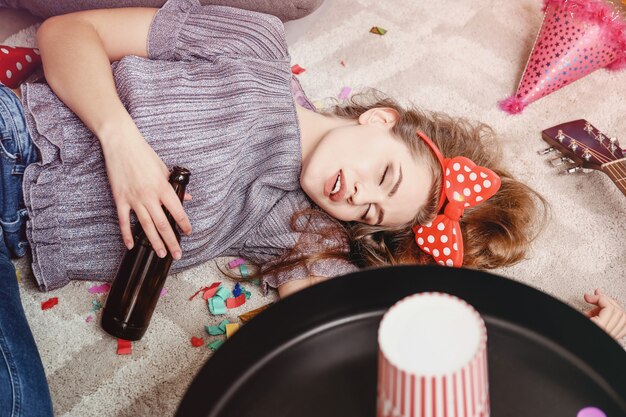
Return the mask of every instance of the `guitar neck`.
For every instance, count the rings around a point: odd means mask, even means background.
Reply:
[[[601,167],[602,171],[610,177],[624,195],[626,195],[626,158],[618,160],[612,162],[603,164]]]

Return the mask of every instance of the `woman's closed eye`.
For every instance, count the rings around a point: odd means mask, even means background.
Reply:
[[[370,202],[370,205],[369,203],[365,212],[361,217],[362,222],[367,220],[367,216],[371,208],[372,204]]]

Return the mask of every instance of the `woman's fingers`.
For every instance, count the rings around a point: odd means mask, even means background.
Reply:
[[[162,195],[161,198],[162,203],[172,216],[176,223],[184,234],[188,235],[191,234],[192,230],[191,224],[187,215],[185,212],[181,202],[171,187],[170,186],[170,190]]]
[[[175,234],[160,204],[154,204],[148,208],[149,213],[158,234],[160,238],[159,243],[163,242],[165,246],[176,260],[180,259],[182,252]],[[157,254],[162,258],[161,254],[157,250]]]
[[[144,232],[150,243],[157,254],[161,258],[165,257],[167,253],[165,247],[165,245],[161,239],[161,238],[149,211],[145,207],[141,206],[136,206],[134,210],[138,220],[140,222]]]
[[[134,244],[130,222],[130,207],[126,204],[121,204],[117,206],[117,210],[119,226],[122,236],[124,243],[129,250],[134,246]]]
[[[597,316],[601,309],[600,307],[596,307],[592,309],[585,312],[583,313],[589,318],[596,316]]]

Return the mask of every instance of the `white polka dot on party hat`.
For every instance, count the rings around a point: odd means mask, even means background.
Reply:
[[[450,259],[449,258],[446,262],[446,265],[451,267],[452,266],[454,265],[452,260]]]
[[[446,247],[443,250],[444,255],[448,256],[448,254],[449,256],[451,252],[450,248]]]
[[[9,51],[8,50],[4,48],[0,48],[0,52],[1,51],[6,54],[9,54]]]
[[[477,174],[473,172],[469,174],[469,176],[472,181],[475,181],[477,178]]]
[[[465,164],[464,169],[466,172],[471,172],[471,168],[466,165]]]
[[[443,261],[441,260],[440,260],[437,262],[441,265],[445,265]]]
[[[40,55],[40,53],[38,49],[35,49],[33,50],[35,54]]]
[[[487,178],[487,176],[484,172],[480,172],[480,176],[483,178]]]
[[[456,251],[458,251],[458,246],[456,242],[453,244],[453,249]]]
[[[482,188],[479,184],[475,184],[474,187],[474,191],[478,193],[482,190]]]
[[[451,185],[449,181],[447,179],[446,181],[446,188],[450,188]]]
[[[450,169],[448,169],[450,168],[446,169],[446,176],[449,176],[450,174]]]
[[[477,202],[481,201],[484,199],[480,196],[477,196],[476,199]]]
[[[424,243],[424,242],[423,238],[419,237],[421,238],[418,238],[418,243],[419,245],[423,245]]]
[[[443,231],[445,227],[444,223],[442,222],[441,222],[437,225],[437,229],[441,231]]]
[[[460,183],[464,182],[465,178],[462,174],[459,174],[457,177],[457,181]]]
[[[460,165],[457,161],[457,163],[454,163],[453,166],[454,171],[459,171],[460,169]]]
[[[461,195],[457,192],[455,191],[453,194],[453,199],[456,201],[462,201],[462,199]]]
[[[483,181],[483,186],[486,188],[490,188],[491,184],[492,183],[488,180],[484,180],[486,181]]]
[[[429,247],[423,247],[423,250],[428,253],[430,253],[430,251]]]
[[[26,54],[28,55],[25,55],[25,57],[26,61],[30,63],[31,61],[32,63],[32,57],[31,59],[30,55]]]
[[[423,231],[423,227],[420,227],[417,232],[420,233],[424,232]]]
[[[427,238],[427,239],[429,243],[433,243],[435,240],[435,239],[433,235],[429,235]]]
[[[22,70],[23,67],[21,63],[19,62],[16,63],[16,67],[18,70]]]
[[[457,232],[456,234],[456,229],[453,228],[452,230],[452,234],[456,236]]]
[[[8,79],[9,77],[9,80],[12,76],[12,72],[10,70],[6,70],[6,75]]]
[[[464,195],[469,197],[471,193],[471,190],[469,188],[465,188],[463,191],[463,193]]]
[[[440,256],[439,255],[439,251],[438,249],[434,249],[433,251],[433,255],[436,257]]]
[[[442,235],[440,238],[440,239],[442,243],[446,243],[448,241],[448,237],[446,235]]]

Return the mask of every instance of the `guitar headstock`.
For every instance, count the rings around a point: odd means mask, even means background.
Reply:
[[[597,129],[584,119],[577,120],[557,125],[542,131],[542,136],[544,140],[557,150],[577,164],[578,167],[600,170],[604,164],[625,158],[624,152],[620,147],[618,140],[614,137],[608,137]]]

